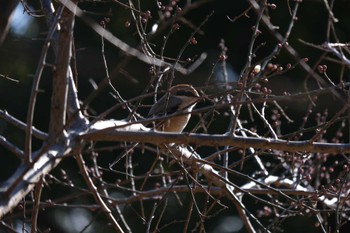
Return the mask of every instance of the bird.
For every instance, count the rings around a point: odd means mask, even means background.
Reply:
[[[191,112],[197,103],[200,96],[196,89],[192,86],[187,84],[179,84],[170,88],[168,93],[163,96],[153,105],[149,111],[148,116],[165,116],[171,114],[180,113],[184,113],[176,116],[171,116],[163,121],[157,124],[155,128],[157,131],[172,132],[174,133],[177,132],[179,133],[183,131],[189,121],[191,116]]]

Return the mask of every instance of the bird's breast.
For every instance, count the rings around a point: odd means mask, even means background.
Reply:
[[[190,114],[184,114],[186,115],[176,116],[166,120],[165,122],[160,128],[161,131],[170,132],[182,132],[186,126],[190,118]]]

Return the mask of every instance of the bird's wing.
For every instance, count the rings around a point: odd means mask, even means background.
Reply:
[[[181,99],[175,96],[171,95],[170,94],[169,98],[165,95],[155,104],[152,106],[148,114],[148,116],[158,115],[171,114],[177,111],[179,106],[181,103]]]

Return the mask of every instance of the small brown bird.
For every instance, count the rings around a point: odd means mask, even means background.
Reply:
[[[170,88],[169,93],[160,98],[151,108],[148,115],[151,116],[158,116],[167,115],[175,113],[185,113],[180,115],[171,117],[165,120],[156,126],[156,129],[160,131],[171,132],[182,132],[186,126],[191,116],[191,111],[195,106],[199,99],[199,95],[197,91],[190,85],[184,84],[180,84],[174,86]]]

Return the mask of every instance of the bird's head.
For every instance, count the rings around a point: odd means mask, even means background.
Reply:
[[[180,132],[184,129],[187,124],[189,120],[191,115],[190,113],[198,101],[200,96],[196,89],[190,85],[184,84],[180,84],[174,86],[169,89],[169,93],[166,94],[155,103],[151,108],[148,115],[151,116],[158,116],[174,114],[179,113],[179,116],[175,116],[165,121],[162,125],[162,131]]]

